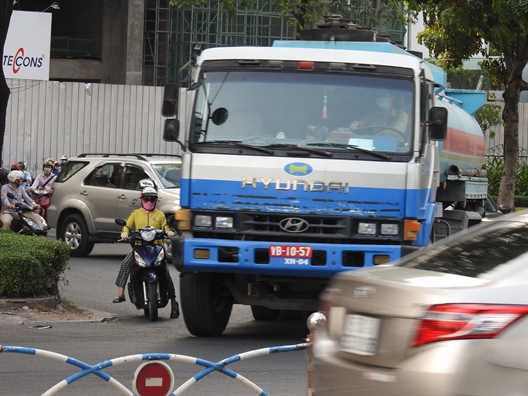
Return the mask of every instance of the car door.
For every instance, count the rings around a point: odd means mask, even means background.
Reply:
[[[117,214],[118,218],[126,219],[133,210],[140,208],[140,194],[139,181],[145,179],[151,179],[151,177],[143,167],[133,164],[127,163],[123,175],[122,185],[120,190],[119,201],[117,207]]]
[[[120,232],[120,227],[115,224],[115,219],[117,215],[117,207],[120,201],[119,187],[122,182],[122,175],[124,171],[124,167],[122,163],[116,162],[109,162],[98,166],[83,180],[83,200],[89,209],[97,232]]]

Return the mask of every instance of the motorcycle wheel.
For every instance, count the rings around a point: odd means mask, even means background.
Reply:
[[[204,337],[213,337],[221,335],[225,329],[229,320],[231,314],[233,303],[233,299],[230,293],[226,288],[214,281],[214,274],[206,273],[187,273],[180,277],[180,283],[181,305],[183,315],[188,331],[195,336]]]
[[[149,301],[148,306],[149,304],[148,312],[149,310],[149,317],[151,321],[157,321],[158,317],[158,306],[157,285],[155,284],[148,284]]]

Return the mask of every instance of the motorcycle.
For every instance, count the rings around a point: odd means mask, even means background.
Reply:
[[[33,208],[24,202],[19,202],[15,204],[15,210],[18,215],[18,219],[13,219],[11,226],[12,231],[20,234],[46,236],[50,228],[44,218]],[[11,193],[7,193],[7,196],[11,199],[15,199],[15,196]]]
[[[151,321],[156,321],[158,317],[158,308],[163,308],[168,304],[169,300],[167,293],[166,279],[167,277],[167,266],[165,258],[165,250],[163,245],[153,243],[158,240],[162,240],[167,237],[165,231],[156,229],[150,226],[146,226],[129,233],[129,238],[133,248],[135,262],[130,273],[130,279],[128,285],[128,293],[131,302],[135,304],[136,308],[144,310],[144,315],[149,317]],[[126,221],[122,219],[116,219],[115,223],[121,226],[125,225]]]
[[[39,210],[38,208],[37,213],[45,219],[46,219],[47,209],[48,208],[50,204],[50,200],[52,193],[50,190],[46,190],[45,188],[38,188],[32,192],[32,197],[37,204],[40,205]]]

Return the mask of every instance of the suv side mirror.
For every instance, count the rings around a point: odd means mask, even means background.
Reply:
[[[447,127],[448,113],[446,108],[442,107],[432,107],[429,112],[429,119],[427,124],[428,126],[429,139],[435,141],[442,141],[446,139],[447,133]]]
[[[163,103],[162,108],[162,115],[165,117],[174,117],[177,115],[178,105],[179,88],[178,84],[167,84],[164,89]]]
[[[179,120],[175,119],[166,119],[165,122],[164,126],[163,137],[164,141],[173,142],[174,142],[178,141],[179,133]]]

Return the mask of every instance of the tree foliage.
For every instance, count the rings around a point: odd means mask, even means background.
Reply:
[[[323,16],[327,14],[338,14],[344,17],[352,17],[357,18],[360,24],[366,26],[382,26],[394,17],[404,24],[405,20],[404,9],[400,0],[375,1],[366,0],[271,0],[271,4],[278,7],[282,16],[293,24],[298,32],[304,29],[311,28],[323,20]],[[192,6],[197,7],[205,6],[211,3],[220,5],[222,10],[234,20],[238,11],[252,6],[259,0],[170,0],[170,5],[179,8]]]
[[[513,207],[516,178],[518,163],[519,141],[518,137],[519,119],[518,107],[520,91],[528,90],[528,83],[522,80],[522,72],[528,61],[528,0],[408,0],[407,4],[412,15],[416,16],[420,11],[424,18],[425,30],[418,35],[418,40],[429,49],[443,67],[456,67],[461,65],[462,61],[476,55],[486,58],[481,65],[494,84],[505,87],[503,97],[505,106],[501,116],[505,126],[504,133],[504,170],[502,175],[498,202]]]

